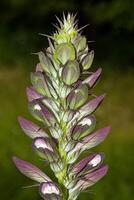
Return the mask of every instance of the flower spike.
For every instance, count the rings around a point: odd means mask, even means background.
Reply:
[[[86,37],[82,35],[82,31],[86,26],[79,28],[75,15],[68,13],[67,17],[63,12],[63,20],[56,17],[58,22],[55,26],[57,30],[52,34],[48,35],[44,34],[39,34],[47,37],[49,46],[43,51],[35,53],[39,58],[39,62],[36,66],[35,70],[31,74],[31,78],[32,86],[26,88],[29,110],[33,117],[40,122],[40,126],[33,122],[22,117],[18,118],[19,123],[25,134],[31,138],[33,151],[45,162],[47,162],[57,179],[57,183],[53,182],[45,173],[35,166],[14,156],[13,158],[13,162],[22,174],[37,182],[38,184],[40,196],[45,200],[76,200],[81,192],[90,187],[100,180],[108,171],[108,167],[102,164],[104,160],[104,153],[93,153],[89,152],[88,156],[79,161],[77,161],[80,155],[101,143],[107,136],[110,130],[109,126],[95,130],[97,121],[94,113],[103,101],[105,94],[100,96],[94,95],[91,91],[100,77],[102,71],[101,67],[94,72],[90,71],[94,58],[94,51],[90,49],[89,43]]]

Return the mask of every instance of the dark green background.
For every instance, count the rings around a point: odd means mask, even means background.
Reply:
[[[16,155],[23,159],[31,161],[41,168],[53,178],[53,175],[40,159],[32,152],[31,145],[31,140],[22,133],[17,121],[17,116],[21,115],[32,119],[27,110],[27,101],[25,93],[26,86],[30,84],[29,73],[33,71],[37,62],[37,57],[29,54],[32,52],[36,52],[46,47],[47,43],[46,38],[38,35],[39,32],[49,34],[53,32],[54,28],[52,24],[56,22],[55,15],[62,18],[62,13],[70,11],[77,14],[80,26],[91,24],[83,31],[89,41],[94,39],[95,43],[88,43],[95,51],[95,58],[92,71],[101,66],[103,68],[103,72],[101,80],[94,90],[96,94],[107,93],[107,97],[102,105],[96,113],[99,128],[111,123],[112,128],[111,133],[104,143],[93,149],[94,152],[104,151],[106,155],[106,162],[109,166],[109,172],[105,178],[93,187],[89,189],[89,193],[82,193],[79,199],[111,200],[130,200],[134,199],[134,103],[134,66],[133,62],[134,52],[134,4],[133,0],[113,0],[109,1],[99,0],[84,0],[80,1],[72,0],[45,0],[1,0],[0,3],[0,198],[3,200],[26,200],[41,199],[38,194],[37,188],[25,189],[21,187],[33,184],[33,182],[26,178],[17,171],[11,160],[12,155]]]

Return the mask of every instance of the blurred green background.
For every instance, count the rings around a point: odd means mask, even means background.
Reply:
[[[29,73],[33,71],[37,62],[37,57],[30,54],[32,52],[36,52],[46,47],[47,43],[46,38],[38,35],[39,32],[49,34],[53,32],[54,28],[52,24],[56,22],[55,15],[62,18],[62,13],[70,11],[74,13],[78,13],[77,17],[80,25],[91,24],[83,31],[89,41],[92,40],[96,43],[90,43],[91,48],[95,49],[95,58],[92,70],[99,66],[103,67],[103,74],[101,80],[94,90],[96,94],[107,93],[106,99],[96,113],[98,120],[98,126],[103,127],[104,125],[111,124],[112,130],[108,138],[103,144],[94,149],[95,152],[100,151],[104,151],[106,155],[106,162],[109,166],[109,172],[106,177],[95,186],[89,189],[89,193],[82,193],[79,199],[104,200],[130,200],[134,199],[134,103],[134,66],[133,62],[134,52],[134,4],[133,0],[68,0],[1,0],[0,3],[0,131],[0,195],[2,200],[27,200],[40,199],[36,188],[25,189],[21,187],[32,184],[32,182],[19,173],[14,166],[11,160],[12,155],[16,155],[23,159],[33,162],[49,174],[53,179],[53,175],[40,159],[32,152],[31,145],[31,140],[22,133],[17,121],[17,116],[21,115],[26,117],[32,119],[28,112],[27,105],[27,101],[25,91],[26,86],[30,84]]]

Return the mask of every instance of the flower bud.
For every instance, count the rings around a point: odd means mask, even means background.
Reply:
[[[55,149],[56,147],[54,143],[50,139],[46,138],[38,137],[40,138],[36,138],[34,139],[32,144],[33,148],[37,154],[43,158],[44,159],[48,160],[49,162],[53,162],[58,160],[58,155]]]
[[[42,66],[43,70],[47,73],[52,74],[55,78],[57,75],[57,73],[49,57],[46,56],[48,55],[45,55],[42,51],[38,53],[39,58],[41,66]]]
[[[88,97],[88,87],[85,83],[84,85],[81,85],[79,86],[69,94],[67,99],[67,103],[70,108],[70,109],[74,109],[74,110],[79,108],[81,106],[87,101]]]
[[[41,121],[47,126],[54,126],[54,125],[56,122],[56,120],[53,114],[46,106],[42,105],[43,104],[39,101],[35,100],[29,103],[29,109],[31,113],[34,117],[40,121]]]
[[[68,61],[64,66],[63,70],[62,71],[62,78],[65,84],[70,85],[71,85],[77,81],[80,75],[80,71],[78,62],[76,61]]]
[[[30,102],[37,99],[43,98],[43,95],[39,94],[34,88],[35,87],[27,87],[26,91],[27,93],[28,101]]]
[[[72,129],[71,137],[75,140],[76,140],[80,139],[89,134],[94,130],[96,123],[96,118],[92,115],[90,115],[84,118],[75,125]]]
[[[83,159],[73,166],[69,173],[69,176],[72,177],[77,176],[77,177],[90,172],[99,167],[102,163],[104,159],[104,154],[102,153],[98,154],[97,153],[93,154]]]
[[[74,46],[70,43],[62,43],[58,45],[55,52],[55,59],[59,61],[60,61],[60,63],[64,65],[67,61],[71,60],[75,60],[75,50]]]
[[[34,87],[37,91],[38,92],[43,95],[49,97],[51,97],[50,89],[47,82],[47,78],[40,72],[34,72],[36,73],[31,73],[31,81]]]
[[[85,56],[82,60],[82,66],[84,70],[86,70],[90,68],[92,64],[94,57],[94,51],[91,51],[90,53]]]
[[[79,35],[76,39],[75,38],[74,44],[76,48],[77,52],[83,51],[86,47],[87,43],[86,37],[84,36]]]
[[[40,193],[40,194],[42,197],[42,198],[46,200],[46,199],[49,200],[61,200],[61,193],[58,187],[55,183],[49,182],[45,183],[43,183],[41,184],[39,189]]]

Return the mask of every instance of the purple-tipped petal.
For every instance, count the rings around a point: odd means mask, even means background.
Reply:
[[[18,117],[18,120],[21,127],[25,134],[32,138],[32,139],[38,137],[45,137],[49,138],[49,137],[46,132],[42,129],[36,124],[22,117]]]
[[[90,115],[86,117],[85,117],[76,124],[72,129],[71,133],[71,137],[75,140],[81,139],[81,138],[85,137],[85,136],[90,134],[94,129],[96,124],[96,120],[95,116],[91,115]]]
[[[89,187],[90,187],[100,180],[103,176],[105,176],[108,170],[108,166],[103,166],[98,169],[90,173],[83,176],[83,178],[81,175],[81,177],[75,186],[75,187],[70,190],[70,193],[75,193],[75,192],[84,190]]]
[[[37,119],[43,122],[45,125],[50,126],[55,124],[56,120],[52,112],[51,111],[50,112],[48,108],[39,101],[37,100],[35,100],[29,103],[29,109],[32,115]]]
[[[29,103],[30,102],[34,100],[38,100],[37,99],[43,98],[43,95],[39,94],[34,88],[35,87],[30,86],[32,87],[27,87],[26,91]]]
[[[86,149],[94,148],[92,147],[94,147],[101,143],[107,136],[111,128],[110,126],[103,128],[98,130],[92,134],[84,138],[83,138],[82,142],[84,151]]]
[[[80,161],[75,165],[74,166],[71,171],[70,174],[75,175],[76,175],[82,171],[84,170],[84,172],[94,169],[96,167],[100,166],[100,165],[102,162],[104,158],[104,154],[100,153],[101,154],[94,153],[96,154],[93,154],[85,158]]]
[[[36,72],[43,72],[43,71],[42,67],[40,63],[39,62],[36,66]]]
[[[96,72],[95,72],[82,82],[82,84],[86,84],[85,83],[89,85],[89,87],[93,87],[96,82],[99,78],[101,74],[102,70],[100,67]]]
[[[106,165],[104,166],[103,166],[100,168],[90,173],[85,175],[84,177],[86,181],[83,185],[83,189],[87,189],[86,188],[91,186],[95,184],[97,182],[104,176],[105,176],[108,170],[108,166]]]
[[[33,141],[33,144],[36,149],[47,149],[51,151],[54,151],[52,146],[51,145],[49,140],[45,138],[39,137],[37,139],[36,137]]]
[[[78,157],[83,151],[88,150],[96,146],[102,142],[106,137],[108,134],[110,130],[110,127],[109,126],[98,130],[90,135],[85,137],[77,143],[75,147],[69,152],[67,156],[68,162],[69,163],[74,163],[75,161]]]
[[[86,104],[82,107],[81,108],[79,111],[80,115],[80,119],[81,118],[85,116],[89,115],[94,112],[103,100],[105,96],[105,93],[104,95],[98,96],[95,98],[91,100]]]
[[[50,162],[57,161],[59,157],[56,151],[56,147],[54,142],[51,140],[47,138],[43,138],[39,137],[41,138],[36,138],[34,139],[32,144],[33,148],[37,154],[43,158],[44,159],[48,160]]]
[[[40,193],[40,194],[44,199],[51,200],[59,200],[61,199],[61,195],[60,191],[58,187],[55,183],[49,182],[47,183],[43,183],[41,184],[39,189]]]
[[[13,161],[18,169],[19,169],[20,172],[31,179],[40,183],[45,182],[51,182],[51,179],[38,168],[30,163],[26,161],[20,159],[16,157],[13,157]]]

